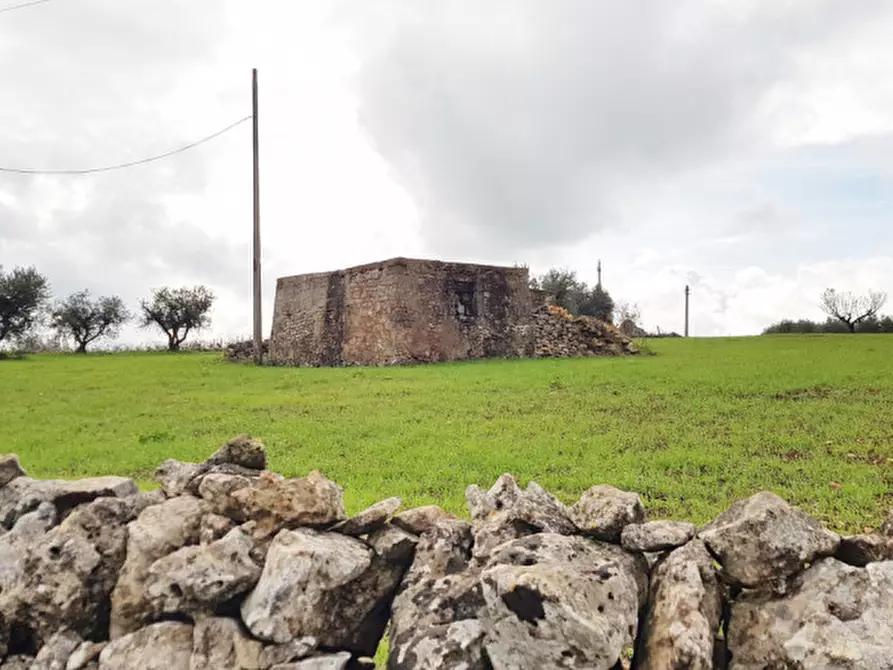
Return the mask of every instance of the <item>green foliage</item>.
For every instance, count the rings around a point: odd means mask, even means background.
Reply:
[[[343,486],[349,513],[390,495],[403,496],[406,506],[435,503],[465,517],[464,490],[470,482],[488,486],[503,472],[513,473],[524,484],[532,478],[569,503],[594,484],[607,483],[641,493],[652,518],[684,518],[703,523],[736,501],[766,487],[847,533],[878,524],[891,504],[893,442],[889,409],[893,402],[893,338],[826,336],[647,340],[656,357],[494,361],[388,368],[309,369],[231,365],[218,354],[122,354],[86,357],[41,355],[0,364],[0,423],[4,428],[4,450],[18,453],[30,475],[51,478],[123,473],[151,486],[151,472],[166,457],[199,462],[232,436],[246,431],[266,441],[272,470],[300,477],[316,467]]]
[[[168,351],[177,351],[190,332],[202,329],[210,324],[209,312],[215,298],[211,290],[203,286],[173,288],[165,287],[153,290],[152,299],[141,301],[142,316],[141,327],[158,326],[168,338]]]
[[[835,318],[829,318],[823,322],[818,322],[805,319],[794,320],[790,319],[785,319],[769,326],[763,331],[763,335],[776,334],[815,334],[822,333],[829,334],[846,333],[851,332],[846,324]],[[893,333],[893,316],[879,316],[873,315],[854,324],[854,332],[858,334],[881,333]]]
[[[72,338],[77,343],[76,353],[85,353],[88,345],[102,336],[112,338],[117,336],[121,325],[127,322],[130,316],[121,298],[116,296],[104,296],[92,301],[88,290],[82,290],[72,294],[53,309],[50,323],[60,336]]]
[[[50,297],[50,289],[47,279],[32,267],[18,267],[6,274],[0,266],[0,343],[7,339],[24,337],[39,321],[43,309]]]
[[[571,270],[553,268],[539,277],[535,277],[530,280],[531,288],[544,291],[552,297],[553,304],[562,307],[575,316],[584,315],[593,316],[607,322],[612,323],[614,304],[613,299],[603,287],[599,285],[591,288],[577,278],[576,272]]]
[[[841,292],[829,287],[824,292],[821,299],[821,307],[829,317],[836,319],[847,327],[849,332],[855,333],[859,324],[868,319],[875,317],[886,301],[887,297],[885,292],[871,291],[865,296],[858,296],[850,292]]]

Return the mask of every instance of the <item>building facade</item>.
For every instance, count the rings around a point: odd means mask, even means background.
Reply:
[[[521,357],[534,355],[535,339],[532,323],[533,306],[527,269],[397,258],[332,272],[298,275],[278,279],[268,360],[273,364],[319,366],[361,365],[385,365],[501,357]]]

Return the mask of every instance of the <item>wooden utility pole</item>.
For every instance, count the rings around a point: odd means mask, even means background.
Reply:
[[[689,301],[690,289],[689,285],[685,285],[685,313],[684,334],[685,338],[689,337]]]
[[[263,360],[262,314],[261,305],[262,292],[261,285],[260,217],[259,177],[258,87],[257,69],[253,68],[252,73],[253,140],[253,315],[254,337],[254,363],[259,366]]]

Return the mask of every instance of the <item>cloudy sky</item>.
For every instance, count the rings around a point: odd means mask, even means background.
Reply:
[[[280,0],[52,0],[0,16],[0,167],[58,170],[89,168],[142,158],[194,141],[250,114],[250,70],[259,68],[265,321],[269,328],[276,277],[404,256],[529,266],[536,274],[554,266],[575,269],[584,280],[594,281],[597,258],[604,263],[606,286],[616,299],[639,303],[646,327],[681,330],[683,285],[692,284],[692,328],[695,335],[751,334],[783,316],[819,317],[817,299],[825,286],[893,291],[893,5],[888,0],[673,0],[449,0],[339,0],[303,2]],[[218,293],[212,336],[248,336],[251,328],[251,123],[244,123],[225,135],[176,157],[132,169],[84,176],[28,176],[0,173],[0,265],[35,265],[48,276],[58,296],[83,288],[122,295],[132,307],[154,286],[205,283]],[[127,339],[153,339],[152,334],[127,332]]]

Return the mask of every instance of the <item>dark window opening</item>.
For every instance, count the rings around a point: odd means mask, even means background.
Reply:
[[[456,299],[456,313],[459,318],[472,318],[476,316],[474,282],[457,282],[455,287]]]

